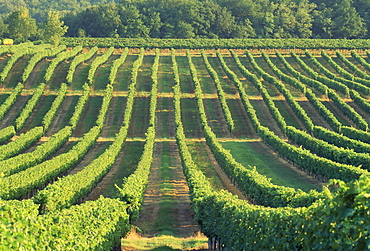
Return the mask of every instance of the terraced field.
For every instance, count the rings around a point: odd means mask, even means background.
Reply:
[[[328,190],[323,188],[331,178],[349,183],[367,175],[370,167],[370,135],[367,131],[369,122],[370,61],[364,51],[317,51],[285,50],[281,53],[273,51],[220,50],[194,50],[86,48],[53,48],[29,45],[29,50],[23,53],[9,49],[0,50],[1,89],[0,94],[0,173],[3,173],[0,182],[0,205],[10,205],[10,209],[3,207],[2,215],[11,214],[8,222],[16,222],[17,227],[1,222],[10,233],[7,246],[41,246],[95,249],[109,250],[117,247],[133,224],[140,229],[142,237],[152,237],[165,234],[186,238],[202,232],[211,240],[211,246],[225,246],[233,250],[249,249],[247,227],[238,233],[231,234],[235,213],[228,226],[220,211],[200,202],[205,190],[215,194],[226,190],[237,197],[231,197],[251,210],[258,205],[269,208],[288,207],[290,214],[298,214],[296,208],[310,206],[315,200],[327,198]],[[352,245],[359,245],[368,239],[368,232],[357,229],[364,237],[351,237]],[[44,228],[41,238],[34,232]],[[199,170],[203,175],[192,178]],[[260,246],[267,248],[268,239]],[[303,250],[308,245],[300,240]],[[25,237],[18,240],[16,234]],[[19,230],[23,226],[27,231]]]

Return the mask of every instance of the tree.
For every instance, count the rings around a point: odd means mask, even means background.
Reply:
[[[60,20],[59,13],[60,12],[54,11],[49,11],[47,16],[47,20],[43,23],[41,31],[41,36],[42,40],[43,40],[50,43],[54,45],[58,45],[62,36],[67,32],[68,27],[64,25],[64,22]]]
[[[7,27],[4,23],[2,18],[0,16],[0,38],[4,36],[5,32],[7,31]]]
[[[19,9],[21,10],[15,11],[14,11],[6,18],[5,22],[8,26],[8,31],[9,37],[15,40],[15,42],[23,42],[27,41],[30,37],[36,34],[37,29],[36,20],[30,17],[28,9],[24,8]]]
[[[333,33],[334,37],[339,38],[356,38],[363,37],[367,32],[367,30],[364,21],[360,16],[356,10],[352,5],[352,0],[341,0],[339,5],[334,14],[333,20],[335,28]]]

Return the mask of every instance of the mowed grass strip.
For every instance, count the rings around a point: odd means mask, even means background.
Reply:
[[[198,56],[192,56],[192,61],[197,71],[197,76],[201,85],[203,95],[204,94],[217,94],[217,90],[215,84],[206,67],[203,58]]]
[[[96,125],[96,121],[98,117],[103,98],[103,96],[90,96],[89,100],[85,106],[84,110],[81,115],[81,117],[79,121],[73,134],[73,136],[79,136],[84,134],[89,131],[92,127]]]
[[[172,60],[170,56],[162,56],[161,54],[159,62],[158,75],[157,74],[158,80],[158,92],[161,93],[173,93],[174,80],[174,76],[172,68]]]
[[[105,63],[101,65],[97,68],[94,76],[93,85],[94,90],[105,90],[106,86],[109,82],[108,78],[110,73],[110,69],[112,65],[112,63],[115,59],[119,58],[119,55],[111,55]]]
[[[198,110],[197,107],[196,100],[193,98],[181,98],[181,109],[182,121],[186,138],[201,138],[203,137]]]
[[[149,92],[152,88],[152,84],[153,82],[151,78],[152,74],[152,72],[151,68],[154,62],[154,58],[156,58],[152,55],[145,55],[143,59],[142,65],[139,68],[137,78],[137,86],[136,90],[139,92]]]
[[[56,97],[56,95],[43,95],[40,100],[36,108],[31,114],[22,130],[27,131],[34,127],[38,126],[42,126],[42,121],[46,113],[47,113]]]
[[[226,142],[220,142],[224,148],[230,150],[235,160],[242,164],[247,168],[254,167],[255,165],[257,172],[271,179],[271,182],[277,185],[295,188],[296,189],[300,189],[306,192],[312,189],[321,190],[321,183],[317,180],[310,177],[303,172],[295,168],[290,164],[278,157],[278,155],[270,150],[263,142],[256,141],[254,142],[235,142],[230,141]]]
[[[214,54],[210,55],[207,55],[208,60],[214,70],[216,71],[221,82],[221,85],[225,94],[234,95],[236,95],[238,92],[235,86],[232,82],[227,76],[222,67],[219,60],[218,59]]]
[[[233,136],[237,138],[241,138],[254,139],[259,138],[254,129],[248,116],[246,112],[243,104],[241,100],[239,99],[227,99],[227,102],[231,113],[234,120],[235,128],[233,132]]]
[[[88,76],[88,74],[91,64],[97,56],[100,56],[97,54],[96,53],[93,57],[88,60],[84,62],[83,62],[76,67],[73,77],[73,80],[69,88],[72,90],[82,90],[82,87],[84,83],[88,82],[87,78]]]
[[[194,162],[207,178],[211,184],[213,188],[217,190],[224,189],[226,189],[225,188],[220,178],[214,168],[215,163],[211,161],[209,155],[210,151],[207,151],[208,146],[207,146],[206,142],[194,141],[188,141],[185,143],[187,143],[189,150],[192,156]]]
[[[22,57],[13,65],[13,66],[9,72],[7,77],[3,83],[3,87],[6,88],[14,88],[21,80],[22,75],[27,65],[29,60],[31,57],[31,55],[26,55]]]
[[[162,97],[158,97],[156,115],[156,138],[175,138],[174,116],[174,113],[173,98]]]
[[[176,56],[176,62],[177,60],[179,74],[181,91],[183,93],[195,93],[194,85],[192,83],[192,77],[191,77],[189,65],[188,60],[186,56]]]
[[[129,130],[128,133],[128,137],[141,137],[145,138],[145,134],[147,129],[149,125],[149,113],[150,97],[135,97],[135,99],[133,107],[132,116],[130,122]]]
[[[128,176],[132,174],[135,170],[142,154],[145,142],[146,141],[126,141],[121,152],[118,156],[116,161],[114,165],[119,165],[119,172],[115,176],[111,184],[107,186],[103,193],[103,196],[111,198],[119,198],[119,191],[115,186],[122,187],[123,183],[123,178]]]
[[[138,57],[138,55],[132,55],[128,54],[125,60],[125,61],[118,69],[116,76],[114,88],[114,91],[128,91],[128,87],[131,83],[131,76],[132,68],[134,61],[136,61]]]

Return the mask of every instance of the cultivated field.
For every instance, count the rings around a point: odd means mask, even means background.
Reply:
[[[367,131],[370,120],[370,60],[364,50],[351,51],[317,50],[184,50],[121,48],[73,48],[25,45],[20,51],[0,48],[0,130],[0,192],[1,204],[11,204],[12,217],[9,222],[20,222],[28,230],[23,232],[4,223],[10,233],[22,233],[28,242],[9,234],[9,240],[16,241],[12,245],[50,245],[56,236],[61,236],[52,245],[54,249],[70,246],[79,249],[88,242],[91,249],[112,249],[134,224],[140,229],[142,238],[166,235],[187,238],[203,233],[212,240],[212,245],[225,246],[237,250],[242,247],[248,250],[249,244],[241,247],[234,239],[247,243],[240,226],[240,235],[219,216],[210,208],[207,217],[201,203],[202,191],[220,192],[225,190],[237,196],[232,198],[252,210],[260,205],[267,208],[288,207],[291,215],[299,214],[296,208],[310,206],[315,200],[327,198],[327,190],[323,188],[331,178],[349,183],[367,175],[370,167],[370,135]],[[192,178],[194,166],[205,175],[200,185]],[[352,245],[359,245],[369,239],[352,235]],[[40,238],[32,234],[42,225],[45,229]],[[234,238],[224,237],[217,231],[223,231]],[[356,228],[365,237],[369,233]],[[210,216],[215,225],[205,221]],[[71,226],[62,232],[73,221],[78,227]],[[368,215],[361,224],[369,223]],[[68,233],[77,237],[71,241]],[[302,250],[308,245],[302,242]],[[201,187],[209,182],[210,187]]]

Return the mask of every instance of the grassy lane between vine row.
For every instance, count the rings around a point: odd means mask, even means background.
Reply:
[[[93,61],[97,56],[97,54],[96,54],[88,60],[82,63],[77,66],[75,71],[73,75],[73,80],[69,87],[72,90],[82,90],[82,87],[84,83],[88,82],[87,78],[90,66]]]
[[[229,141],[227,142],[221,142],[226,149],[230,150],[233,156],[237,161],[245,166],[255,166],[257,171],[268,178],[271,178],[272,183],[276,185],[284,186],[302,190],[306,192],[313,189],[321,191],[323,183],[312,177],[311,177],[304,172],[298,169],[278,156],[278,154],[269,149],[262,141],[248,142],[235,142]]]
[[[131,72],[133,64],[133,62],[135,62],[138,57],[137,55],[130,55],[130,53],[129,53],[124,63],[118,69],[116,76],[114,88],[114,91],[128,91],[128,87],[131,82]]]
[[[16,119],[20,112],[26,104],[28,100],[30,97],[30,95],[24,94],[23,96],[21,92],[21,95],[17,98],[16,102],[12,105],[10,109],[5,115],[1,121],[0,128],[1,129],[5,128],[9,126],[14,125]]]
[[[172,67],[171,57],[169,56],[160,56],[159,62],[158,75],[158,92],[161,93],[173,93],[173,89],[172,88],[174,84],[174,80],[173,79],[174,77]]]
[[[14,88],[20,81],[24,70],[28,63],[28,59],[29,60],[31,56],[30,55],[26,55],[26,56],[21,57],[13,66],[7,77],[3,83],[4,86],[2,87],[9,88]]]
[[[97,69],[95,73],[93,82],[92,86],[94,90],[102,91],[105,90],[107,83],[109,83],[108,77],[109,77],[110,72],[110,68],[113,63],[113,61],[120,57],[116,54],[112,54],[104,64],[100,65]]]
[[[175,141],[164,141],[155,143],[154,157],[149,178],[149,182],[144,197],[143,205],[138,219],[134,224],[138,229],[122,240],[122,250],[185,250],[194,250],[205,249],[207,246],[207,238],[199,234],[199,228],[193,217],[194,213],[192,210],[188,187],[182,169],[181,162],[176,143]]]

